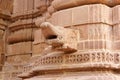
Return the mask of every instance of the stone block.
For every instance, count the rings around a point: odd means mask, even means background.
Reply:
[[[119,47],[120,43],[120,24],[116,24],[118,25],[114,25],[113,28],[113,41],[114,39],[113,45],[113,49],[116,50],[120,50],[120,45]]]
[[[73,6],[77,6],[77,4],[76,0],[65,0],[67,1],[63,0],[55,0],[52,2],[52,6],[57,10],[59,10],[69,8]]]
[[[112,17],[111,8],[108,7],[104,5],[100,4],[95,4],[93,5],[87,5],[73,8],[72,11],[72,18],[73,22],[72,20],[73,25],[88,24],[90,23],[91,24],[99,23],[112,24],[112,19],[111,15]]]
[[[19,0],[21,1],[15,0],[14,2],[14,6],[13,13],[16,14],[14,13],[19,13],[23,14],[28,11],[33,10],[34,6],[33,7],[34,3],[33,5],[33,0]],[[37,0],[35,0],[35,1],[36,1]],[[20,5],[22,6],[19,6]]]
[[[113,44],[113,50],[116,51],[120,51],[120,41],[115,41]]]
[[[25,63],[30,60],[31,56],[31,54],[25,54],[27,55],[22,54],[24,55],[18,55],[8,56],[6,60],[6,62],[10,63],[11,64],[15,64],[19,66],[20,68],[20,65],[18,64]],[[10,67],[9,65],[8,67]],[[14,68],[14,70],[15,70],[15,69]],[[13,71],[13,70],[12,69],[12,71]]]
[[[89,10],[89,5],[85,5],[87,6],[82,6],[73,8],[72,11],[72,18],[73,20],[72,21],[73,25],[77,25],[89,23],[88,19],[89,21],[89,13],[90,15]],[[92,15],[91,13],[90,17]]]
[[[23,3],[25,3],[23,2],[27,0],[23,0],[17,1],[19,0],[14,0],[14,4],[13,2],[14,6],[13,13],[23,13],[24,5]],[[19,6],[20,5],[22,6]]]
[[[11,45],[11,43],[16,43],[26,41],[33,41],[33,29],[29,28],[31,29],[22,29],[17,31],[11,32],[9,36],[8,37],[8,41]]]
[[[43,13],[47,11],[47,8],[49,4],[49,1],[41,0],[34,0],[34,9],[39,9],[40,13]],[[29,1],[30,0],[28,0],[28,1]]]
[[[62,26],[66,26],[64,27],[69,26],[80,25],[91,24],[95,24],[102,23],[111,25],[112,23],[112,12],[111,8],[106,6],[106,5],[99,4],[96,4],[92,5],[86,5],[72,8],[58,11],[55,13],[54,12],[51,18],[52,18],[52,23],[54,23],[54,25]]]
[[[1,10],[5,11],[5,12],[10,14],[11,13],[13,9],[12,10],[13,6],[13,0],[5,0],[3,1],[1,0],[0,7]]]
[[[35,5],[34,8],[38,8],[39,7],[41,3],[40,4],[40,0],[35,0],[34,5]]]
[[[120,23],[119,20],[120,22],[120,5],[114,7],[112,8],[113,16],[112,14],[113,20],[113,25],[118,24]]]
[[[22,15],[26,12],[28,11],[28,0],[24,0],[25,1],[21,2],[23,5],[23,7],[22,10],[23,8]],[[29,0],[30,1],[32,0]]]
[[[114,25],[113,28],[113,35],[114,41],[119,41],[120,39],[120,24],[116,25]]]
[[[16,20],[15,22],[8,26],[11,32],[12,31],[16,31],[21,29],[32,28],[34,26],[35,28],[35,25],[32,24],[34,24],[34,20],[32,19],[26,19],[22,20]]]
[[[86,25],[76,26],[79,31],[80,39],[78,43],[78,49],[83,50],[81,49],[86,50],[99,50],[103,49],[107,50],[111,50],[112,44],[111,39],[112,41],[112,27],[108,25],[104,24],[88,24]]]
[[[32,11],[33,10],[35,5],[33,4],[34,2],[34,0],[27,0],[27,11]],[[35,0],[35,1],[36,1],[37,0]]]
[[[55,9],[59,10],[73,7],[78,6],[86,5],[91,4],[105,4],[109,6],[114,6],[119,3],[120,3],[118,0],[111,0],[113,1],[105,0],[55,0],[52,2],[52,5]]]
[[[80,37],[80,41],[83,40],[95,40],[104,39],[105,40],[106,39],[111,40],[112,38],[112,34],[111,36],[112,32],[112,27],[108,25],[104,24],[100,23],[102,24],[93,24],[81,25],[75,26],[79,31]]]
[[[9,44],[7,49],[7,53],[8,55],[21,54],[25,54],[33,52],[32,51],[32,42],[28,41],[30,42],[22,42],[13,44]]]
[[[103,40],[99,40],[101,41],[98,41],[98,49],[106,49],[106,45],[109,45],[105,43],[107,42]]]
[[[33,45],[33,56],[39,55],[43,54],[42,53],[45,49],[46,48],[49,46],[44,42],[36,44]]]
[[[5,44],[3,39],[0,39],[0,54],[3,53],[4,53],[4,44]]]
[[[57,13],[53,13],[51,17],[51,21],[53,25],[59,25],[58,22],[58,11]]]
[[[43,6],[46,6],[46,1],[42,0],[35,0],[34,3],[35,8],[37,8],[37,9]]]
[[[0,30],[0,39],[3,39],[4,35],[4,31],[2,30]]]
[[[83,41],[79,42],[78,41],[77,46],[78,50],[84,50],[84,45]]]
[[[44,42],[45,42],[45,37],[43,36],[44,34],[43,35],[41,29],[37,30],[36,30],[34,34],[34,40],[33,44],[38,44]]]
[[[78,43],[78,49],[84,51],[90,50],[91,51],[97,51],[100,50],[98,51],[103,50],[111,50],[112,48],[112,42],[111,41],[99,40],[90,40],[92,41],[89,40],[87,41],[83,41]]]

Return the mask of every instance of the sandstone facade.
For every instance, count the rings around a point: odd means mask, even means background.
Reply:
[[[119,36],[120,30],[120,1],[118,0],[0,0],[0,79],[3,80],[42,80],[40,79],[49,80],[57,79],[60,80],[107,80],[105,79],[112,80],[120,80],[120,75],[119,71],[120,69],[120,52],[119,54],[120,48],[120,34]]]

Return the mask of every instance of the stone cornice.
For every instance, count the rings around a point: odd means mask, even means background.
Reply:
[[[25,19],[34,18],[40,16],[42,13],[38,10],[32,10],[27,12],[21,13],[14,13],[12,16],[12,21],[15,21],[19,19]]]
[[[30,19],[26,20],[19,20],[13,23],[9,26],[7,27],[12,31],[19,30],[22,29],[35,27],[34,28],[36,27],[35,23],[33,19]]]
[[[23,78],[35,76],[37,72],[44,72],[53,71],[51,72],[58,71],[67,71],[74,70],[72,71],[77,70],[84,71],[93,69],[93,70],[97,69],[108,70],[106,69],[112,70],[116,70],[120,69],[119,62],[119,56],[120,54],[118,53],[101,52],[100,52],[96,53],[77,53],[70,55],[56,54],[55,56],[54,54],[50,56],[41,56],[34,61],[36,63],[31,63],[34,65],[31,65],[31,64],[25,67],[24,68],[24,72],[25,70],[24,74],[19,75],[19,77]]]
[[[104,4],[111,7],[115,6],[120,4],[120,1],[118,0],[71,0],[67,1],[63,0],[55,0],[52,2],[52,6],[57,10],[60,10],[73,7],[78,6],[86,5],[91,4]]]

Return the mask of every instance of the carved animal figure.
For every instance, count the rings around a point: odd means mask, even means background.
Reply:
[[[58,26],[55,26],[48,22],[43,22],[40,26],[40,27],[45,38],[45,42],[50,45],[51,45],[53,50],[64,51],[62,52],[69,53],[76,52],[77,51],[77,47],[78,37],[79,35],[77,30],[70,29]]]

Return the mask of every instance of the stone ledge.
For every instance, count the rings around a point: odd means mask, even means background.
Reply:
[[[12,16],[12,20],[15,21],[19,19],[28,19],[37,17],[41,15],[41,14],[39,10],[32,10],[27,12],[21,13],[14,13]]]
[[[81,54],[81,52],[80,54],[64,55],[60,54],[62,55],[59,54],[59,57],[58,55],[56,56],[52,55],[47,57],[48,56],[39,56],[41,57],[36,59],[38,60],[35,60],[35,63],[31,63],[34,65],[29,65],[25,67],[24,68],[24,72],[26,72],[30,71],[30,73],[33,73],[37,71],[49,71],[49,70],[51,71],[56,70],[54,71],[59,70],[74,69],[78,69],[85,70],[83,69],[87,70],[87,68],[90,69],[88,68],[92,69],[93,67],[93,69],[97,68],[100,69],[98,68],[108,69],[106,68],[111,69],[120,69],[119,58],[120,54],[118,53],[101,52],[100,52],[96,53],[85,53]],[[81,61],[83,62],[78,62]],[[71,65],[72,63],[72,67]],[[81,58],[80,56],[81,55]]]
[[[120,4],[120,1],[118,0],[71,0],[67,1],[63,0],[55,0],[52,2],[52,6],[57,10],[59,10],[73,7],[85,5],[92,4],[104,4],[111,7],[115,6]]]

